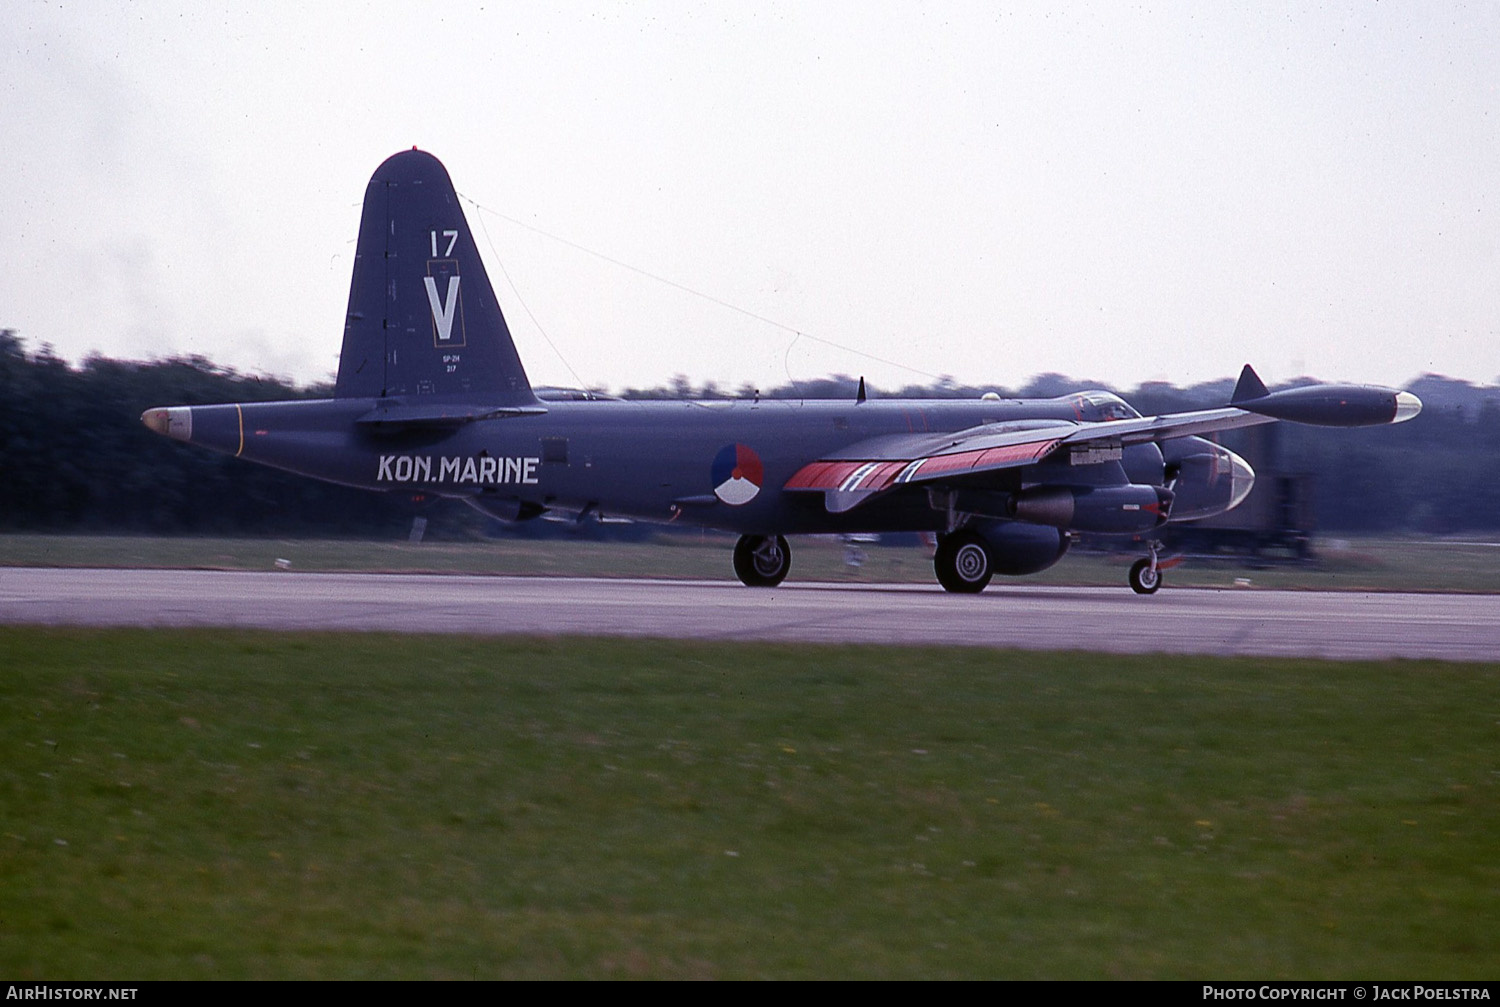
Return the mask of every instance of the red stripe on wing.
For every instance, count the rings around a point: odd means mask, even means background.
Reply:
[[[949,473],[959,473],[1035,462],[1052,450],[1061,441],[1055,438],[1042,441],[984,449],[978,449],[934,456],[920,460],[906,476],[905,482],[930,479]]]
[[[868,462],[860,461],[816,461],[805,466],[792,476],[784,488],[788,490],[824,490],[835,489],[856,470]]]
[[[913,460],[820,460],[805,465],[783,486],[787,490],[837,490],[861,468],[872,466],[849,491],[860,490],[874,492],[890,488],[909,466],[914,466],[904,481],[925,480],[945,474],[1034,462],[1052,450],[1061,440],[1052,438],[1047,440],[985,449],[975,449]]]

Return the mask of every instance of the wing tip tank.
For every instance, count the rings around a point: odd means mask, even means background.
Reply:
[[[1270,392],[1250,365],[1245,364],[1230,400],[1230,406],[1267,417],[1316,425],[1349,427],[1393,424],[1408,421],[1421,413],[1422,403],[1417,396],[1407,391],[1376,386],[1320,384],[1307,385]]]
[[[1397,391],[1396,396],[1396,411],[1391,423],[1393,424],[1405,422],[1417,416],[1423,409],[1422,403],[1418,396],[1408,391]]]

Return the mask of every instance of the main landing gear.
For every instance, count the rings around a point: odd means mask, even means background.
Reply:
[[[934,559],[936,577],[946,592],[976,595],[987,587],[996,571],[992,548],[985,538],[973,531],[959,530],[940,537]],[[775,587],[784,581],[790,571],[791,551],[785,538],[779,535],[744,535],[737,541],[733,556],[734,570],[740,581],[749,587]],[[1149,557],[1138,560],[1130,568],[1128,579],[1131,588],[1136,594],[1151,595],[1158,591],[1162,582],[1162,570],[1178,561],[1160,562],[1161,542],[1148,542]]]
[[[944,590],[955,593],[979,593],[989,584],[994,572],[994,565],[989,546],[980,535],[967,531],[957,531],[944,536],[940,539],[934,558],[936,576]]]
[[[1136,594],[1148,595],[1156,593],[1161,585],[1162,576],[1158,553],[1161,543],[1153,541],[1148,544],[1151,556],[1136,561],[1130,569],[1128,579],[1131,588]]]
[[[790,569],[791,551],[785,538],[780,536],[743,535],[738,541],[734,549],[733,562],[735,573],[742,583],[751,587],[775,587],[785,579]]]

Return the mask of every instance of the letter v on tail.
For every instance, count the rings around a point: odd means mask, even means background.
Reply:
[[[436,341],[443,345],[454,345],[453,336],[453,324],[459,301],[460,276],[451,274],[448,278],[446,303],[440,299],[437,288],[436,278],[429,276],[423,278],[435,329]]]

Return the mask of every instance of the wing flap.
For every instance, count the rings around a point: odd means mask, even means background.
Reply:
[[[823,492],[829,513],[844,513],[873,496],[898,486],[1033,464],[1056,448],[1063,440],[1054,429],[1040,438],[1035,430],[1026,432],[1027,440],[994,446],[972,447],[974,441],[992,439],[996,436],[947,438],[950,450],[913,457],[868,459],[864,458],[825,459],[809,463],[792,476],[784,486],[787,491]],[[1016,440],[1016,433],[1001,435],[1006,440]]]
[[[895,481],[903,483],[928,481],[954,474],[970,474],[1034,464],[1048,454],[1067,438],[1051,437],[1046,439],[994,447],[979,448],[915,459]]]

